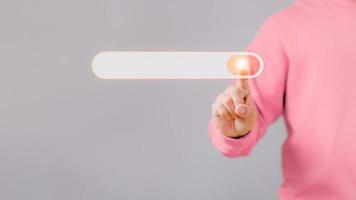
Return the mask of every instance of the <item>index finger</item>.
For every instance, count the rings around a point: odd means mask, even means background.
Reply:
[[[246,78],[238,78],[237,82],[236,82],[237,84],[236,85],[242,89],[249,89],[249,80]]]
[[[239,68],[238,73],[238,74],[243,77],[239,77],[237,81],[237,86],[238,86],[242,89],[248,89],[249,87],[249,83],[247,78],[244,78],[245,75],[249,75],[250,71],[249,68],[245,67],[246,68]]]

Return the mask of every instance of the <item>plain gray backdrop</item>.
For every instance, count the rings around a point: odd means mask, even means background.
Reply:
[[[0,7],[0,173],[0,199],[52,200],[94,200],[141,199],[164,200],[186,199],[267,200],[277,199],[277,191],[282,182],[280,152],[286,133],[282,119],[272,125],[248,158],[228,159],[215,150],[208,139],[207,126],[212,104],[217,94],[223,90],[229,82],[225,81],[180,80],[140,81],[100,80],[93,75],[90,64],[95,54],[104,50],[160,50],[241,51],[247,46],[265,19],[291,2],[286,0],[76,0],[2,1]]]

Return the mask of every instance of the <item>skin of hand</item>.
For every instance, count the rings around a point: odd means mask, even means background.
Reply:
[[[216,126],[219,131],[226,136],[234,138],[243,136],[253,129],[256,123],[257,118],[257,114],[255,106],[252,99],[249,86],[248,79],[239,79],[235,85],[229,85],[223,93],[219,94],[212,106],[212,116]]]

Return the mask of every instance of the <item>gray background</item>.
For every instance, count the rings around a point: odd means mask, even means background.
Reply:
[[[18,1],[1,1],[0,10],[0,170],[0,199],[25,199],[29,200],[56,199],[76,200],[81,199],[235,199],[276,199],[278,187],[282,184],[280,153],[281,145],[286,135],[282,119],[271,127],[248,158],[227,159],[213,148],[207,136],[207,123],[210,113],[210,107],[216,96],[229,83],[225,81],[106,81],[97,79],[91,72],[91,60],[96,53],[103,50],[229,50],[234,51],[243,50],[253,37],[265,18],[291,2],[286,0],[136,0],[96,0]]]

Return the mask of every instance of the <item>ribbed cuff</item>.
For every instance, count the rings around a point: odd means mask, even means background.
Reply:
[[[256,126],[250,132],[241,137],[237,139],[225,136],[217,130],[216,126],[213,119],[211,118],[209,122],[209,136],[211,140],[214,147],[223,154],[227,157],[247,156],[252,148],[256,142],[257,135],[258,131],[258,127],[256,123]]]

